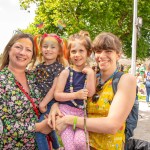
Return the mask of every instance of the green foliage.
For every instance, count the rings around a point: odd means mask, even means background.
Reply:
[[[131,51],[132,37],[133,5],[133,1],[123,0],[54,0],[20,0],[20,4],[22,8],[26,9],[26,10],[30,8],[30,4],[33,3],[37,4],[36,16],[34,21],[25,31],[35,35],[36,34],[47,32],[48,33],[56,33],[64,37],[68,37],[68,36],[81,30],[85,30],[89,31],[92,39],[98,34],[103,31],[111,32],[117,35],[123,41],[124,53],[127,57],[131,57]],[[149,26],[150,22],[150,5],[147,1],[139,0],[138,3],[138,16],[143,17],[143,25],[141,29],[141,35],[138,39],[137,52],[137,58],[141,59],[145,59],[145,58],[150,56],[150,41],[150,30]],[[42,22],[44,23],[44,27],[40,29],[35,26]],[[62,22],[62,24],[59,23]]]

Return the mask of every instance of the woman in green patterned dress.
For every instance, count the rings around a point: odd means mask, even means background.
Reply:
[[[40,94],[35,85],[35,76],[33,72],[26,70],[27,65],[32,61],[30,60],[35,60],[36,56],[33,39],[29,34],[20,33],[14,35],[10,40],[4,49],[1,67],[0,74],[0,119],[1,123],[0,128],[1,133],[0,134],[0,149],[11,150],[33,150],[37,149],[35,139],[35,132],[41,132],[47,135],[51,130],[47,123],[47,119],[46,119],[39,123],[37,123],[38,119],[38,109],[37,107],[40,101]]]

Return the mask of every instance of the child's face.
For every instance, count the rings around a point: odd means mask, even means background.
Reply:
[[[87,51],[84,45],[80,42],[76,40],[76,41],[72,43],[70,51],[70,58],[73,64],[74,65],[78,67],[84,67],[87,60],[88,54],[87,56]]]
[[[59,46],[57,40],[53,37],[46,37],[46,39],[45,37],[41,46],[42,54],[44,58],[45,62],[49,62],[49,61],[53,63],[54,62],[55,62],[59,54]]]

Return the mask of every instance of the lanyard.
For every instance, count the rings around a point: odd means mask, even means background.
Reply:
[[[118,69],[116,69],[114,73],[103,83],[102,83],[101,79],[101,75],[100,73],[99,83],[102,87],[109,79],[113,78],[113,77],[118,71]]]
[[[74,69],[70,68],[70,93],[71,93],[75,92],[73,90],[73,70]],[[83,105],[79,105],[73,100],[71,100],[71,101],[75,107],[82,109],[86,108],[85,107],[83,103]],[[86,75],[84,86],[83,88],[85,89],[86,87],[87,81],[87,77]]]
[[[21,84],[16,80],[16,82],[15,80],[16,84],[19,88],[26,96],[28,99],[28,101],[29,99],[31,103],[34,111],[38,118],[39,118],[39,113],[37,108],[33,100],[23,88]]]

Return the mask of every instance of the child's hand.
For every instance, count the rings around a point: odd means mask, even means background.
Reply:
[[[92,72],[93,73],[94,72],[92,68],[89,66],[85,66],[82,71],[82,73],[86,74],[90,74]]]
[[[45,105],[42,101],[39,105],[39,109],[41,113],[45,113],[47,110],[47,105]]]
[[[88,90],[86,89],[82,89],[76,92],[74,93],[76,93],[76,97],[77,99],[81,99],[86,100],[88,96]]]

